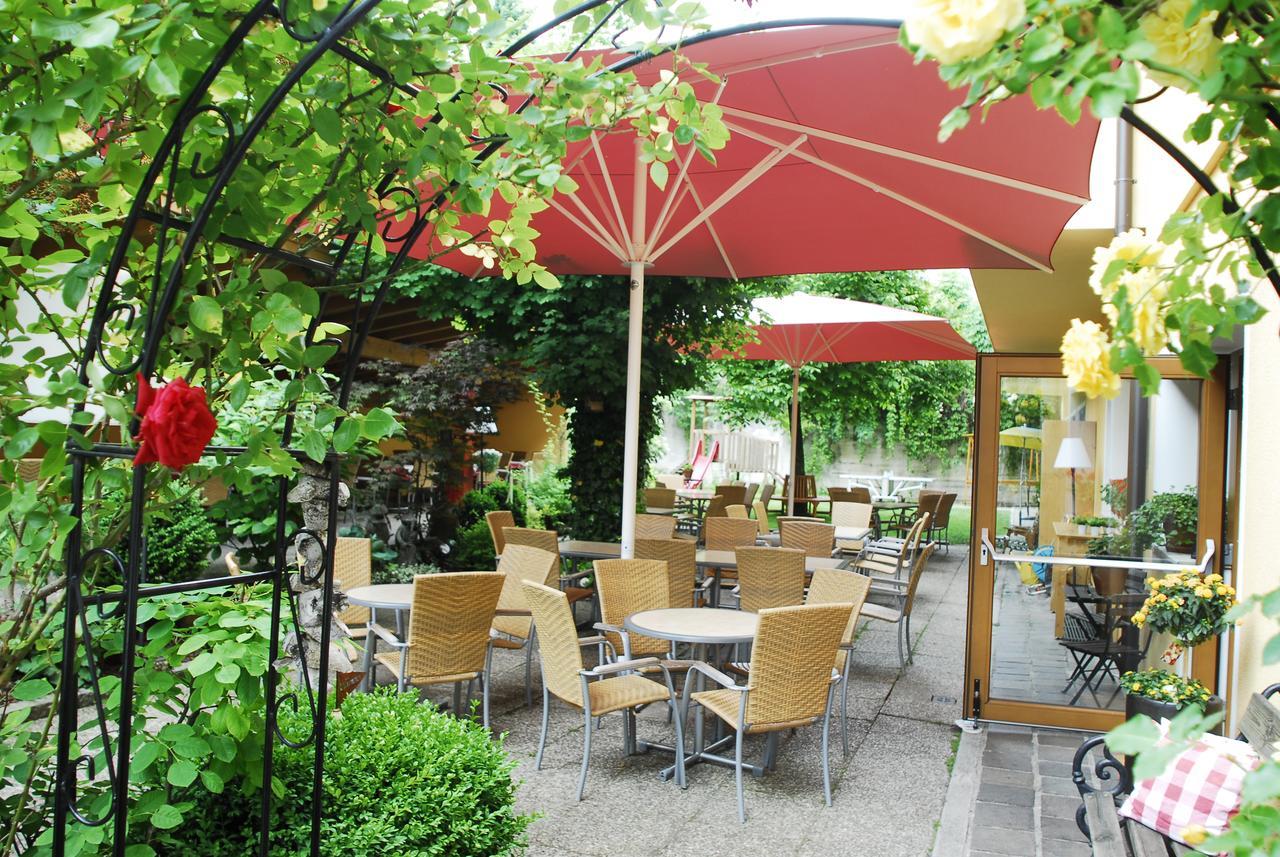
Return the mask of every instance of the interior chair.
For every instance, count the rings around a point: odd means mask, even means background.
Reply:
[[[936,547],[935,543],[929,543],[919,553],[911,569],[908,580],[904,582],[891,580],[878,582],[897,591],[892,593],[893,605],[889,606],[871,603],[864,603],[860,610],[861,615],[869,618],[896,624],[900,669],[913,662],[910,635],[910,617],[920,579],[929,559]]]
[[[498,572],[456,572],[419,575],[414,578],[408,637],[403,643],[390,631],[374,623],[369,628],[395,651],[376,654],[376,659],[396,674],[398,691],[403,692],[407,685],[422,686],[449,684],[454,685],[454,714],[463,715],[462,686],[478,679],[482,689],[482,720],[485,728],[489,728],[489,706],[492,647],[491,629],[506,575]]]
[[[624,712],[624,751],[630,753],[634,748],[635,720],[633,711],[654,703],[677,705],[673,682],[666,662],[656,658],[603,663],[591,669],[584,668],[581,647],[604,645],[608,641],[601,635],[578,638],[569,602],[562,591],[527,581],[522,584],[537,634],[543,683],[543,705],[541,729],[535,767],[540,770],[548,730],[551,695],[583,713],[583,754],[577,797],[580,801],[584,794],[595,718],[616,712]],[[684,786],[682,718],[677,716],[675,722],[677,757],[676,781]],[[653,667],[660,669],[664,685],[640,675],[636,671]]]
[[[740,610],[759,613],[763,609],[798,605],[804,602],[805,574],[805,555],[803,551],[786,548],[760,547],[738,547],[736,551]]]
[[[831,524],[836,527],[870,528],[874,510],[872,504],[846,501],[833,501],[832,508]],[[837,538],[835,545],[838,552],[845,555],[855,555],[860,554],[866,543],[867,539],[843,539]]]
[[[674,515],[677,503],[677,497],[675,489],[667,487],[652,487],[643,489],[644,505],[647,513],[655,515]]]
[[[669,590],[669,607],[696,607],[700,592],[697,588],[696,542],[686,539],[649,539],[637,538],[635,544],[635,559],[666,561]]]
[[[486,513],[486,521],[488,525],[493,543],[495,556],[502,556],[506,543],[503,528],[516,526],[513,513],[508,510],[496,510]]]
[[[699,735],[705,710],[709,711],[734,729],[734,734],[705,748],[703,755],[734,767],[739,819],[745,824],[743,741],[747,734],[773,733],[822,722],[822,762],[825,805],[831,806],[829,755],[830,713],[839,673],[835,672],[836,659],[852,610],[851,604],[821,604],[767,609],[759,612],[759,624],[750,664],[748,684],[738,685],[729,675],[703,662],[693,662],[690,667],[710,679],[720,687],[693,693],[694,681],[685,681],[682,709],[687,712],[690,703],[695,703]],[[718,757],[712,752],[734,740],[734,759]],[[765,766],[751,768],[754,772],[768,766],[772,760],[766,758]],[[683,752],[678,757],[678,770],[683,767]]]
[[[677,521],[671,515],[655,514],[637,514],[635,521],[635,538],[652,539],[668,539],[673,538]]]
[[[849,751],[848,732],[848,695],[852,647],[856,636],[861,610],[866,600],[871,584],[870,578],[850,571],[834,569],[817,569],[812,576],[804,604],[852,604],[853,608],[841,640],[841,646],[836,662],[836,669],[841,675],[841,724],[843,753],[846,757]]]
[[[957,498],[957,493],[945,493],[938,500],[925,537],[930,541],[939,542],[949,555],[949,537],[948,533],[950,512]]]
[[[532,546],[512,544],[504,551],[498,561],[498,570],[505,578],[497,606],[504,610],[529,610],[520,583],[527,580],[553,586],[558,579],[559,561],[555,554]],[[525,615],[495,615],[492,625],[493,647],[512,650],[525,649],[525,683],[526,705],[532,705],[531,667],[532,663],[532,619]]]
[[[807,556],[831,558],[834,550],[835,534],[835,527],[829,524],[815,521],[802,521],[786,519],[779,519],[780,545],[784,548],[795,548],[801,550]]]
[[[1079,681],[1083,682],[1068,704],[1074,705],[1087,688],[1096,706],[1103,707],[1096,692],[1105,677],[1111,676],[1117,684],[1106,705],[1110,705],[1121,690],[1120,677],[1125,671],[1136,669],[1144,658],[1152,636],[1149,630],[1144,635],[1141,628],[1133,623],[1132,618],[1145,601],[1146,593],[1124,593],[1100,598],[1098,602],[1098,634],[1092,639],[1063,639],[1058,642],[1072,656],[1074,667],[1063,690],[1064,695]]]
[[[372,542],[369,538],[347,537],[337,537],[334,551],[334,579],[337,586],[344,591],[357,587],[371,585],[372,558],[371,553]],[[349,636],[366,634],[370,623],[377,620],[370,608],[352,605],[336,613],[335,617]]]

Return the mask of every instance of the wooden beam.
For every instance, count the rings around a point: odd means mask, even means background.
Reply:
[[[371,336],[366,339],[361,358],[373,360],[389,360],[411,366],[423,366],[434,356],[427,350]],[[344,338],[341,351],[345,352],[348,347],[348,339]]]

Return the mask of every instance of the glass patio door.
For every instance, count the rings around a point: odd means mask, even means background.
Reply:
[[[1175,361],[1155,361],[1164,379],[1155,397],[1138,396],[1137,381],[1126,379],[1118,398],[1091,400],[1066,386],[1059,357],[986,355],[979,358],[965,711],[984,719],[1075,728],[1106,729],[1123,720],[1124,697],[1116,682],[1122,671],[1156,666],[1166,642],[1134,627],[1127,619],[1142,601],[1146,577],[1186,566],[1220,567],[1224,460],[1225,386],[1219,377],[1207,380],[1188,375]],[[1217,645],[1198,648],[1189,672],[1213,688],[1217,681]]]

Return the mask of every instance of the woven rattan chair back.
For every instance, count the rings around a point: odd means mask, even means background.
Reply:
[[[933,489],[922,489],[917,496],[916,518],[918,518],[925,514],[933,516],[936,512],[938,504],[945,492]]]
[[[928,513],[924,513],[920,518],[915,521],[905,538],[905,549],[908,554],[914,553],[919,547],[921,542],[928,530],[929,524],[932,516]]]
[[[762,485],[759,496],[759,501],[767,507],[774,494],[776,489],[774,483],[770,481]]]
[[[594,560],[594,568],[603,624],[622,627],[626,618],[632,614],[648,610],[665,609],[671,606],[667,565],[661,560],[630,559]],[[626,649],[621,635],[612,631],[604,631],[618,655],[626,654],[637,657],[650,656],[665,656],[670,650],[670,642],[638,634],[628,634]]]
[[[756,483],[750,482],[746,483],[744,496],[742,504],[746,507],[750,508],[755,500],[760,486]]]
[[[646,509],[654,509],[673,510],[676,505],[677,497],[675,489],[664,487],[644,488],[643,496]]]
[[[869,576],[838,569],[818,569],[813,573],[805,600],[805,604],[852,604],[853,608],[840,643],[846,646],[853,642],[859,620],[859,613],[867,597],[872,580]],[[837,657],[836,669],[842,670],[848,653],[842,649]]]
[[[941,497],[936,506],[936,512],[932,515],[933,522],[930,529],[940,529],[945,530],[949,525],[949,517],[953,506],[957,498],[957,494],[953,493],[946,493]]]
[[[746,705],[746,719],[749,729],[770,725],[805,725],[816,721],[826,711],[838,649],[852,610],[852,604],[822,604],[818,605],[774,608],[761,611],[750,666],[751,686]]]
[[[745,500],[746,486],[741,484],[732,485],[730,484],[720,484],[715,490],[717,494],[723,496],[725,505],[745,505]]]
[[[497,510],[486,513],[485,517],[488,525],[493,543],[495,557],[503,554],[506,543],[503,528],[515,527],[516,523],[512,512],[508,510]]]
[[[635,559],[658,560],[667,563],[667,576],[670,607],[694,607],[697,570],[696,561],[697,544],[692,539],[647,539],[637,538],[635,545]]]
[[[726,516],[730,518],[743,519],[750,518],[746,506],[738,504],[726,506]]]
[[[498,562],[498,571],[504,575],[504,582],[498,602],[500,608],[514,610],[528,610],[521,583],[527,580],[552,586],[558,578],[559,564],[556,555],[547,551],[526,545],[512,544],[504,551]],[[527,639],[530,634],[531,617],[525,616],[495,616],[492,627],[496,630],[516,638]]]
[[[863,528],[870,527],[873,514],[873,506],[868,503],[864,503],[844,501],[837,501],[832,504],[831,522],[832,526]]]
[[[741,610],[758,613],[762,609],[801,605],[804,600],[805,570],[805,555],[802,551],[784,548],[760,547],[738,547],[736,551],[740,604]]]
[[[818,522],[779,519],[781,547],[799,549],[809,556],[820,557],[830,557],[834,551],[835,529],[833,525]]]
[[[407,674],[415,678],[462,676],[481,673],[485,669],[490,630],[506,575],[496,572],[456,572],[422,575],[414,577],[413,600],[410,613],[407,659]]]
[[[726,518],[709,518],[704,523],[704,532],[706,550],[733,550],[738,547],[754,545],[757,537],[757,527],[755,521],[724,517]]]
[[[726,517],[725,509],[727,505],[723,495],[717,493],[710,500],[705,510],[704,519],[721,518]]]
[[[344,591],[360,586],[371,585],[371,540],[367,538],[347,537],[337,537],[334,554],[334,579]],[[367,607],[350,606],[336,614],[336,618],[348,626],[357,625],[366,625],[370,620],[370,611]]]
[[[931,542],[922,549],[916,558],[912,568],[902,608],[904,616],[910,615],[920,580],[930,557],[936,548],[937,544]]]
[[[637,514],[635,525],[635,537],[639,539],[669,539],[674,536],[676,521],[674,517],[669,515]]]
[[[551,552],[559,559],[559,542],[556,531],[519,527],[504,527],[502,531],[507,545],[527,545]]]
[[[771,532],[768,515],[767,508],[764,502],[760,500],[756,500],[753,504],[753,509],[759,535],[766,535]]]
[[[827,495],[833,504],[843,502],[857,502],[852,499],[853,490],[842,486],[829,486],[827,490]]]
[[[537,635],[539,654],[544,685],[549,692],[565,702],[579,708],[583,706],[581,682],[579,675],[583,665],[576,627],[567,597],[562,591],[526,580],[521,585],[532,616]]]

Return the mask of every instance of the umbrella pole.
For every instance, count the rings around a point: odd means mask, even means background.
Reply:
[[[790,472],[787,509],[789,515],[795,515],[795,497],[797,477],[796,471],[798,444],[798,405],[800,366],[796,364],[793,368],[793,376],[790,427],[791,431],[790,464]]]
[[[638,138],[635,143],[635,157],[633,171],[633,195],[631,233],[631,259],[628,263],[630,276],[628,330],[626,407],[625,416],[623,492],[622,500],[621,557],[625,559],[633,558],[636,516],[639,448],[639,426],[642,329],[644,306],[645,263],[642,258],[645,251],[647,172],[641,158],[641,142]]]

